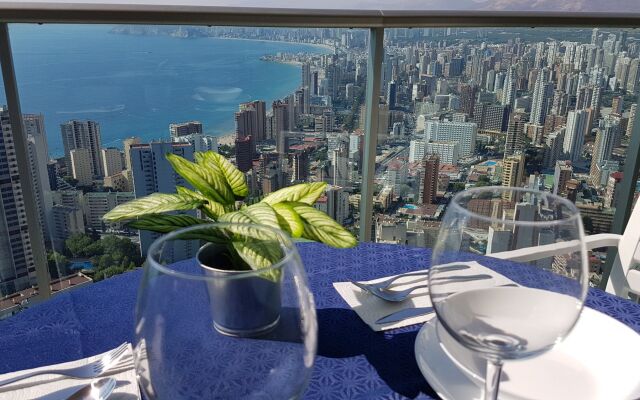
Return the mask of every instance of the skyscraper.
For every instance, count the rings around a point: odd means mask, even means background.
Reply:
[[[461,111],[466,114],[473,118],[474,114],[474,109],[478,87],[473,84],[461,84],[459,88],[460,97],[461,105]]]
[[[78,181],[79,186],[91,186],[93,182],[93,173],[91,153],[89,149],[81,148],[77,148],[70,151],[71,167],[71,176]]]
[[[123,142],[124,157],[125,165],[125,169],[129,170],[131,169],[131,165],[130,150],[131,146],[135,144],[140,144],[141,142],[139,137],[129,137],[131,138],[124,139]]]
[[[630,137],[633,131],[635,120],[636,115],[637,103],[633,103],[630,108],[629,114],[629,118],[626,131],[626,136]]]
[[[439,157],[436,155],[427,155],[422,162],[422,166],[424,171],[423,188],[422,195],[423,203],[428,204],[435,204],[437,200],[438,174],[439,174]]]
[[[598,167],[605,161],[610,159],[617,137],[619,134],[619,125],[612,123],[606,123],[597,130],[591,161],[590,174],[590,179],[593,186],[600,187],[600,177],[598,171]]]
[[[472,155],[475,150],[477,131],[477,123],[461,122],[451,122],[427,121],[425,127],[425,140],[452,142],[458,142],[459,146],[459,157],[466,157]]]
[[[516,113],[511,115],[508,126],[504,153],[506,157],[514,155],[517,152],[523,152],[525,143],[524,136],[524,126],[527,121],[527,119],[525,115],[521,113]]]
[[[101,150],[101,144],[100,127],[97,122],[86,120],[71,120],[61,124],[61,130],[62,138],[65,154],[65,160],[67,169],[69,174],[71,173],[71,162],[70,151],[74,149],[85,149],[89,150],[91,161],[91,170],[94,178],[100,178],[104,176],[104,172],[102,166],[100,150]]]
[[[122,161],[123,157],[121,151],[116,148],[111,147],[101,149],[101,159],[102,157],[104,175],[109,176],[114,175],[121,172],[125,168]]]
[[[567,158],[572,161],[576,161],[580,159],[585,135],[590,131],[590,121],[591,109],[586,110],[570,111],[567,118],[567,124],[563,146],[563,150]]]
[[[503,161],[502,182],[502,187],[521,187],[524,179],[525,161],[524,154],[520,153],[506,157]],[[503,199],[510,201],[515,201],[515,194],[511,191],[505,191],[503,194]]]
[[[572,177],[573,172],[573,168],[570,162],[562,160],[556,162],[554,173],[554,180],[553,193],[558,195],[567,196],[567,184]]]
[[[553,82],[549,82],[550,72],[547,68],[543,68],[538,74],[534,88],[531,113],[530,118],[530,122],[537,125],[543,125],[545,120],[549,103],[553,96],[553,91],[554,87]]]
[[[22,190],[15,153],[12,129],[9,117],[9,112],[5,109],[0,109],[0,156],[4,161],[0,165],[0,298],[35,284],[35,271],[34,256],[29,235]]]
[[[144,197],[156,192],[165,193],[175,193],[175,189],[178,185],[192,188],[180,175],[176,174],[170,164],[165,157],[167,153],[175,154],[181,156],[190,161],[194,161],[193,146],[187,143],[153,142],[146,144],[138,144],[132,145],[130,149],[134,187],[134,193],[136,198]],[[142,255],[145,256],[149,247],[154,240],[162,235],[160,234],[142,230],[140,232],[140,243]]]
[[[239,137],[251,136],[256,142],[260,142],[266,139],[265,135],[266,125],[266,119],[265,102],[260,100],[239,104],[239,111],[235,113],[236,129],[236,135]]]
[[[508,106],[513,107],[516,95],[516,76],[515,67],[511,66],[506,76],[503,88],[502,89],[502,99],[501,104],[504,106]]]

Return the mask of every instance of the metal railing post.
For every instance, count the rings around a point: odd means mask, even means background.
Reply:
[[[42,300],[49,298],[51,294],[50,287],[50,279],[42,229],[38,221],[38,215],[29,162],[27,139],[23,122],[11,48],[8,27],[8,23],[0,23],[0,61],[13,137],[20,181],[28,227],[28,233],[34,259],[39,297]]]
[[[611,233],[618,234],[622,234],[624,231],[632,211],[633,202],[640,165],[640,113],[636,113],[633,123],[633,128],[627,151],[622,180],[618,195],[615,203],[616,209],[611,229]],[[608,250],[604,268],[599,286],[600,289],[605,290],[617,252],[617,248],[611,246]],[[640,103],[640,95],[636,101],[636,103]]]
[[[372,220],[376,149],[377,145],[379,102],[382,66],[384,50],[384,28],[370,28],[366,91],[365,103],[366,107],[363,163],[362,184],[360,207],[360,241],[371,241],[371,224]]]

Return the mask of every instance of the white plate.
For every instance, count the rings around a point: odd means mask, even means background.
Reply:
[[[540,356],[522,361],[505,362],[500,389],[500,399],[543,399],[547,400],[558,399],[640,399],[640,336],[628,327],[614,319],[592,309],[585,308],[575,328],[564,341]],[[484,362],[472,353],[441,333],[446,331],[438,327],[435,318],[423,326],[416,339],[415,352],[419,368],[433,389],[444,399],[481,399],[483,386]],[[446,349],[440,342],[438,334],[442,336],[447,345]]]

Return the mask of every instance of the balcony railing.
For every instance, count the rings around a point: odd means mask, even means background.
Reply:
[[[568,6],[560,2],[546,2],[543,6],[531,6],[520,2],[511,8],[497,9],[492,5],[472,1],[452,6],[450,2],[430,2],[426,5],[421,0],[404,4],[401,9],[380,9],[366,4],[358,10],[350,9],[349,4],[330,2],[321,9],[298,2],[297,8],[288,8],[288,4],[273,2],[267,7],[261,1],[208,4],[208,1],[140,1],[139,4],[125,4],[117,1],[86,2],[40,1],[0,2],[0,58],[11,130],[8,136],[15,148],[16,170],[10,178],[20,182],[20,195],[24,202],[25,222],[36,271],[29,271],[29,276],[36,278],[40,296],[46,299],[51,294],[47,251],[60,250],[61,245],[45,237],[38,204],[40,194],[31,159],[24,113],[41,113],[43,111],[21,102],[21,73],[15,60],[25,50],[16,41],[11,28],[19,23],[49,24],[137,24],[149,27],[151,25],[187,25],[191,27],[210,27],[211,31],[199,34],[208,35],[214,30],[211,27],[233,26],[341,29],[345,41],[336,59],[349,58],[352,64],[354,56],[358,69],[366,66],[366,80],[362,82],[360,94],[354,94],[358,74],[353,79],[343,77],[352,71],[335,71],[343,76],[324,96],[329,97],[329,106],[320,104],[331,116],[307,110],[300,114],[313,115],[313,128],[311,123],[279,127],[279,135],[283,130],[296,132],[285,135],[284,142],[297,135],[303,138],[306,131],[308,143],[301,141],[302,145],[311,143],[311,138],[321,147],[327,146],[326,134],[354,133],[354,126],[339,125],[333,122],[340,110],[347,115],[351,111],[350,119],[360,115],[359,111],[364,110],[360,124],[364,133],[359,149],[361,161],[349,161],[358,166],[351,176],[359,179],[347,179],[352,190],[350,199],[359,206],[344,220],[357,230],[361,241],[390,241],[395,243],[416,244],[407,239],[407,222],[403,231],[397,229],[407,217],[420,227],[420,245],[429,245],[429,240],[423,238],[438,230],[438,220],[447,204],[447,195],[464,187],[489,183],[519,185],[527,184],[523,180],[505,181],[505,172],[502,175],[491,171],[496,168],[490,162],[507,169],[507,162],[523,170],[526,150],[530,147],[544,150],[551,146],[545,141],[563,126],[574,122],[588,107],[591,124],[585,132],[591,136],[591,128],[606,133],[610,125],[620,126],[620,120],[632,125],[628,139],[619,130],[615,145],[605,144],[605,133],[600,138],[587,137],[598,149],[586,147],[591,158],[602,146],[610,146],[603,161],[623,161],[622,177],[614,182],[610,202],[615,199],[604,212],[603,207],[593,207],[587,202],[582,206],[588,228],[598,234],[610,223],[610,233],[622,234],[631,213],[640,169],[640,124],[635,113],[627,117],[629,108],[622,103],[624,96],[637,96],[640,85],[623,85],[619,91],[622,73],[628,82],[631,73],[636,81],[640,80],[637,60],[639,56],[640,39],[622,28],[636,28],[640,22],[640,5],[633,0],[621,1],[614,6],[595,1],[578,6]],[[476,129],[481,129],[482,152],[476,146],[459,168],[439,169],[435,174],[435,184],[445,175],[454,182],[438,192],[437,187],[431,192],[415,189],[409,194],[407,182],[417,185],[411,176],[419,176],[419,179],[432,179],[424,175],[430,164],[418,163],[410,168],[407,159],[411,157],[416,146],[425,146],[431,139],[435,143],[444,141],[436,137],[426,138],[426,129],[441,129],[428,119],[437,114],[441,124],[476,124]],[[471,30],[475,37],[458,28],[488,28],[497,26],[539,28],[544,31],[546,27],[565,28],[567,32],[578,27],[602,28],[602,31],[614,28],[613,38],[605,37],[604,33],[582,31],[583,40],[594,47],[580,46],[581,43],[565,44],[574,40],[561,34],[547,43],[547,36],[533,36],[511,44],[507,52],[504,42],[484,37],[481,30]],[[514,137],[510,129],[525,129],[516,121],[511,123],[516,110],[516,97],[527,98],[534,103],[542,97],[546,114],[567,118],[570,110],[572,122],[553,123],[550,132],[544,127],[544,117],[533,125],[539,126],[540,134],[531,128],[531,143],[525,143],[525,132],[520,132]],[[473,118],[474,103],[507,107],[506,118],[498,129],[480,127],[479,117]],[[581,65],[568,71],[574,74],[577,82],[565,84],[580,93],[567,93],[567,104],[562,108],[562,95],[558,105],[552,105],[554,85],[557,88],[559,75],[564,72],[562,64]],[[132,142],[122,144],[127,155],[125,163],[152,161],[158,152],[167,150]],[[580,96],[588,96],[580,91],[581,84],[589,90],[589,102],[615,96],[621,109],[607,114],[617,114],[613,123],[596,114],[604,114],[599,103],[579,106]],[[568,187],[564,181],[561,194],[585,199],[586,195],[580,191],[591,190],[594,198],[604,197],[606,190],[600,185],[583,184],[577,180],[578,187]],[[489,90],[487,72],[494,70],[491,80],[498,74],[506,79],[519,79],[513,84],[513,98],[505,100],[503,81],[499,90],[495,84]],[[436,95],[449,96],[441,114],[415,110],[422,97],[429,97],[432,105],[441,109]],[[542,169],[528,172],[534,180],[531,184],[557,190],[563,176],[562,166],[557,166],[552,184],[536,181]],[[327,62],[320,57],[301,63],[325,74],[325,79],[331,81],[331,72],[327,72]],[[465,158],[457,154],[462,152],[454,144],[426,152],[436,152],[440,158]],[[358,35],[344,28],[368,28],[362,47],[355,51],[355,45],[347,43]],[[305,155],[297,159],[293,151],[287,167],[293,175],[300,166],[310,162]],[[273,116],[280,104],[285,108],[305,102],[303,89],[300,93],[301,101],[294,96],[274,104]],[[576,61],[575,55],[570,56],[567,63],[563,59],[570,52],[592,51],[601,61],[583,59]],[[599,286],[605,288],[615,250],[610,250]],[[157,184],[135,185],[135,196],[158,190]],[[300,62],[301,57],[269,54],[267,57],[280,57],[277,62]],[[236,163],[241,162],[243,141],[236,141]],[[592,181],[591,171],[573,172],[586,181]],[[121,179],[109,176],[111,188],[125,183]],[[332,160],[332,183],[337,183],[336,161]],[[281,152],[280,143],[265,141],[267,147],[273,145],[275,152]],[[518,69],[510,65],[525,65],[526,73],[517,70],[512,78],[509,73]],[[265,159],[262,174],[269,174],[270,161]],[[537,77],[547,73],[554,76],[544,77],[544,82],[538,87]],[[320,136],[316,128],[330,122],[330,129],[323,129]],[[401,136],[386,137],[392,129],[402,132]],[[56,206],[68,207],[68,200],[58,199]],[[317,41],[305,40],[316,44],[324,44],[320,29]],[[388,116],[394,112],[402,115],[398,122]],[[582,162],[582,145],[574,157]],[[523,154],[521,161],[511,158],[514,152]],[[253,159],[249,157],[246,171],[252,170]],[[344,97],[345,101],[337,106],[331,102]],[[94,129],[87,125],[80,128],[72,125],[69,129]],[[604,76],[598,76],[596,67],[604,69]],[[379,138],[391,143],[384,149]],[[623,64],[626,72],[619,72],[618,64]],[[527,110],[526,99],[518,103]],[[129,155],[127,148],[134,148],[135,155]],[[82,152],[76,152],[73,156],[80,160]],[[107,227],[100,228],[103,234],[110,232]],[[614,60],[605,60],[606,54],[611,54]],[[318,89],[311,96],[322,97]],[[97,224],[93,218],[83,224]],[[400,124],[396,128],[388,123],[394,121]],[[429,52],[429,61],[420,58]],[[633,46],[623,43],[623,35]],[[92,195],[97,203],[102,195]],[[121,227],[108,227],[122,233]],[[477,100],[484,93],[487,94],[483,101]],[[536,58],[536,50],[545,57]],[[447,141],[460,141],[460,138],[449,138]],[[102,152],[104,161],[110,152]],[[576,177],[570,171],[567,180]],[[536,158],[527,154],[528,162]],[[350,83],[351,97],[346,93]],[[261,190],[271,186],[262,183]],[[172,151],[185,151],[174,146]],[[616,169],[603,169],[608,174]],[[356,101],[363,101],[360,110]],[[247,104],[250,99],[236,102]],[[221,152],[230,150],[222,145]],[[551,112],[552,106],[561,108]],[[535,78],[530,71],[537,70]],[[557,159],[550,155],[551,163]],[[74,172],[74,179],[81,175]],[[5,293],[0,290],[0,299]],[[549,43],[553,43],[553,54]],[[398,59],[405,69],[402,71]],[[621,57],[628,61],[618,61]]]

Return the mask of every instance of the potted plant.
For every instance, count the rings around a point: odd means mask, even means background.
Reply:
[[[127,221],[132,228],[162,233],[218,221],[223,228],[203,225],[202,229],[190,230],[186,238],[204,242],[195,256],[207,275],[221,278],[222,284],[211,285],[209,291],[218,309],[212,310],[215,327],[224,334],[250,336],[267,331],[277,324],[280,310],[279,271],[270,267],[282,260],[282,250],[275,235],[270,235],[266,229],[251,229],[257,224],[284,231],[293,238],[301,238],[324,243],[333,247],[346,248],[356,246],[357,240],[351,233],[323,212],[314,208],[313,204],[325,191],[325,183],[308,183],[295,185],[278,190],[251,204],[247,204],[248,189],[243,173],[222,156],[212,151],[195,153],[195,163],[170,153],[165,156],[174,169],[192,188],[178,186],[174,194],[156,193],[119,205],[103,217],[106,222]],[[248,279],[223,279],[252,270],[265,272],[251,275]],[[197,209],[198,215],[177,213]]]

